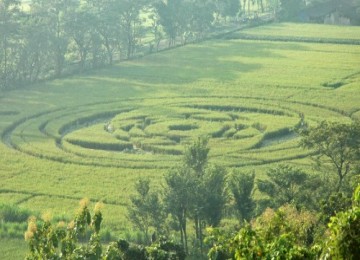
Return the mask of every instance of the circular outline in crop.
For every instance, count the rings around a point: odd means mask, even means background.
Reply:
[[[235,130],[225,129],[219,129],[218,135],[213,132],[204,133],[203,135],[229,143],[239,131],[243,130],[244,124],[236,130],[236,123],[243,113],[248,114],[250,113],[293,117],[300,120],[301,111],[291,108],[294,104],[326,110],[346,116],[344,112],[328,107],[293,101],[286,101],[278,99],[251,97],[202,96],[191,97],[179,96],[177,97],[144,98],[93,103],[75,107],[67,107],[46,111],[23,118],[14,123],[3,132],[2,141],[9,147],[29,155],[48,160],[66,163],[107,167],[130,168],[168,168],[169,166],[161,163],[165,156],[170,162],[175,162],[182,153],[181,149],[196,137],[192,132],[198,132],[203,127],[196,120],[209,121],[208,125],[214,124],[221,125],[234,125]],[[64,144],[68,141],[67,137],[72,133],[97,124],[105,124],[120,115],[130,114],[142,109],[149,109],[149,114],[138,120],[144,120],[145,125],[142,130],[146,133],[146,128],[155,126],[159,123],[154,120],[154,115],[150,113],[150,108],[158,109],[166,107],[176,112],[176,109],[189,110],[189,114],[183,113],[174,114],[171,120],[175,122],[177,117],[180,122],[192,121],[187,124],[168,124],[168,131],[183,132],[185,141],[154,133],[146,134],[142,140],[158,138],[165,140],[163,145],[144,145],[144,143],[138,143],[140,138],[135,138],[130,134],[127,141],[129,145],[119,146],[123,148],[116,149],[116,145],[110,146],[103,145],[98,148],[84,145],[71,143],[75,146],[79,146],[82,152],[76,152],[67,148]],[[23,140],[26,144],[27,140],[26,135],[27,127],[34,127],[34,123],[37,130],[37,135],[45,140],[53,142],[54,154],[41,151],[35,143],[30,141],[24,149],[24,144],[13,141],[18,130],[24,135]],[[261,147],[265,134],[259,127],[260,139],[250,147],[239,151],[239,158],[246,157],[245,153],[253,152]],[[290,160],[307,156],[307,154],[270,160],[254,160],[244,164],[251,165],[258,165],[276,161]],[[215,113],[220,115],[218,120],[210,118],[201,119],[198,114],[208,114]],[[49,131],[49,126],[63,121],[56,130]],[[95,156],[86,154],[87,149],[91,153],[104,151],[104,155]],[[106,155],[110,152],[123,155],[111,158]],[[228,166],[242,166],[242,163],[229,163]],[[172,149],[170,143],[176,143],[177,149]],[[230,100],[234,103],[229,105],[225,102]],[[251,106],[245,102],[243,101],[251,101]],[[103,131],[111,132],[104,127]],[[289,125],[290,130],[295,125]],[[166,115],[165,122],[160,120],[166,126]],[[219,154],[213,157],[222,157]],[[142,156],[149,158],[143,160]],[[220,119],[223,114],[225,119]],[[215,155],[217,147],[214,147]],[[169,142],[165,143],[167,137]],[[73,113],[76,108],[77,113]],[[289,132],[285,134],[294,134]],[[234,105],[237,101],[238,105]]]

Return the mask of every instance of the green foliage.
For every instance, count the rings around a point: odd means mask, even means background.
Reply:
[[[182,43],[186,43],[190,35],[195,35],[197,40],[204,37],[206,32],[211,28],[211,24],[214,19],[213,15],[214,9],[214,5],[209,1],[183,1],[169,0],[167,1],[162,1],[156,2],[154,6],[159,17],[159,22],[169,38],[169,46],[175,44],[176,38],[182,38]]]
[[[223,212],[225,205],[227,201],[226,183],[226,179],[227,171],[222,167],[214,165],[207,168],[206,172],[202,181],[198,186],[197,192],[201,194],[204,198],[202,202],[198,207],[201,209],[201,213],[206,221],[207,225],[215,227],[219,225],[221,220],[223,216]]]
[[[166,220],[166,213],[163,205],[160,200],[158,193],[150,192],[150,179],[140,179],[136,184],[136,190],[137,194],[131,197],[131,204],[128,208],[128,217],[135,227],[143,232],[144,232],[147,242],[150,242],[149,232],[151,227],[154,228],[154,232],[158,234],[162,234],[163,233],[165,218]]]
[[[208,255],[210,259],[316,259],[319,253],[317,248],[309,248],[308,237],[316,221],[314,216],[308,212],[299,212],[294,207],[286,206],[277,211],[267,210],[262,216],[258,218],[253,226],[246,223],[236,235],[230,235],[224,234],[215,229],[209,229],[209,235],[206,239],[207,243],[211,243],[212,247],[209,251]]]
[[[333,193],[328,197],[327,197],[321,201],[320,202],[320,207],[321,219],[323,223],[328,223],[331,218],[332,217],[338,212],[344,211],[344,210],[348,209],[351,205],[351,198],[349,197],[345,194],[341,192],[337,192],[339,193]]]
[[[172,241],[168,240],[163,237],[159,237],[161,238],[157,241],[153,243],[148,247],[146,247],[146,248],[148,259],[165,260],[169,259],[184,260],[186,256],[186,254],[182,246],[176,244]]]
[[[155,260],[176,259],[181,260],[185,259],[185,253],[182,247],[162,237],[157,241],[148,247],[128,243],[126,240],[120,239],[116,242],[110,242],[104,252],[99,235],[102,218],[101,212],[102,204],[99,203],[95,205],[94,213],[92,217],[88,207],[88,200],[82,200],[80,203],[80,208],[74,220],[66,227],[64,222],[60,222],[57,226],[53,225],[48,215],[44,215],[41,222],[37,221],[35,217],[29,218],[27,231],[25,233],[25,239],[28,243],[30,252],[25,259],[96,259],[113,260],[134,260],[132,259],[143,260],[150,259]],[[85,231],[90,228],[92,232],[88,241],[84,240]]]
[[[192,208],[193,194],[196,189],[195,184],[193,180],[193,176],[190,169],[184,167],[180,167],[182,168],[172,170],[165,177],[166,187],[164,196],[164,200],[167,210],[173,217],[178,222],[178,226],[180,231],[181,238],[181,242],[186,253],[188,249],[187,242],[187,219],[189,212]]]
[[[330,235],[326,244],[325,245],[323,253],[324,258],[347,259],[356,259],[360,254],[360,195],[360,186],[359,184],[354,193],[353,200],[353,206],[349,209],[344,211],[338,212],[335,216],[330,219],[329,227]]]
[[[287,204],[283,206],[276,210],[274,210],[267,208],[262,215],[257,218],[254,224],[254,226],[262,236],[266,242],[271,241],[275,241],[279,236],[283,235],[288,236],[294,238],[293,242],[294,244],[306,247],[311,245],[314,241],[314,229],[318,222],[317,218],[314,213],[306,210],[298,210],[292,205]]]
[[[277,208],[285,204],[291,203],[299,207],[311,207],[312,199],[312,193],[316,190],[317,186],[313,186],[314,182],[313,183],[314,179],[310,178],[310,176],[301,170],[287,165],[281,165],[276,168],[270,169],[266,172],[268,179],[262,180],[257,180],[257,186],[259,191],[267,195],[269,199],[263,199],[260,205],[262,209],[259,210],[262,211],[266,207],[272,207]]]
[[[196,174],[200,177],[204,172],[206,165],[208,161],[208,155],[210,148],[206,145],[208,145],[208,139],[203,137],[202,138],[200,137],[191,145],[187,147],[184,156],[184,162],[185,166],[195,171]]]
[[[324,157],[328,159],[334,168],[338,178],[338,183],[336,191],[340,191],[344,180],[351,172],[353,164],[355,164],[360,157],[359,150],[360,152],[360,123],[356,121],[350,124],[334,123],[322,121],[318,126],[302,131],[303,138],[301,143],[304,147],[315,150],[319,157],[319,158]]]
[[[229,185],[230,189],[235,201],[235,206],[240,215],[241,220],[249,221],[253,217],[253,213],[255,209],[256,205],[253,196],[255,180],[255,173],[247,173],[235,172],[231,175]]]
[[[38,223],[35,217],[30,218],[28,222],[28,229],[25,233],[25,240],[28,241],[30,251],[26,259],[37,259],[41,258],[50,259],[70,258],[75,259],[88,258],[99,259],[102,253],[102,247],[100,243],[100,238],[99,234],[102,217],[101,210],[100,212],[101,204],[96,204],[93,217],[92,218],[88,206],[88,200],[85,199],[80,202],[80,208],[73,222],[69,223],[67,229],[64,222],[60,222],[55,228],[52,224],[49,216],[45,215],[42,222]],[[78,244],[79,238],[85,235],[85,231],[90,227],[94,230],[90,237],[87,245]]]
[[[299,14],[302,9],[306,5],[305,1],[301,0],[280,0],[281,5],[280,18],[285,21],[297,21],[299,18]]]
[[[183,159],[183,163],[180,167],[169,172],[165,177],[166,184],[164,193],[165,194],[164,200],[167,206],[168,211],[178,223],[180,231],[182,244],[184,247],[185,252],[187,252],[187,218],[192,219],[195,227],[195,238],[199,246],[201,252],[203,248],[203,230],[206,225],[216,226],[220,223],[224,206],[226,202],[225,180],[226,172],[224,168],[217,166],[208,166],[208,156],[210,150],[207,145],[207,139],[203,138],[199,138],[187,147]]]
[[[0,221],[9,222],[25,222],[29,217],[32,213],[28,210],[19,208],[18,206],[14,205],[4,204],[0,204]]]

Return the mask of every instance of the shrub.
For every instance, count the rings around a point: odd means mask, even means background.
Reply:
[[[0,205],[0,219],[6,222],[20,222],[18,223],[24,222],[28,219],[31,214],[31,212],[25,209],[22,209],[15,205],[1,204]]]

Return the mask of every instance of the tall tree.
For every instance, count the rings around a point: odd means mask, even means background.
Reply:
[[[227,174],[225,169],[219,166],[214,166],[207,167],[203,182],[203,189],[205,199],[204,204],[201,208],[203,212],[204,218],[209,226],[216,227],[219,225],[221,220],[223,216],[223,210],[225,206],[228,197],[226,189],[226,176]]]
[[[193,194],[193,190],[195,190],[194,184],[190,170],[190,169],[183,167],[171,170],[165,177],[166,186],[164,199],[168,212],[177,220],[180,232],[181,242],[183,246],[186,253],[188,252],[187,220],[189,209],[190,211]]]
[[[130,58],[134,54],[136,47],[137,41],[141,38],[140,29],[142,27],[140,18],[139,17],[141,12],[146,4],[146,0],[121,0],[119,4],[120,4],[121,8],[120,17],[121,32],[122,36],[122,42],[124,46],[126,53],[126,58]]]
[[[281,4],[280,0],[269,0],[268,2],[268,6],[270,10],[273,14],[276,17],[274,18],[278,18],[279,13],[281,8]]]
[[[93,44],[92,39],[92,35],[94,32],[94,27],[92,23],[94,18],[84,7],[80,6],[75,7],[69,11],[67,16],[66,25],[66,32],[71,38],[75,43],[78,54],[78,58],[81,71],[84,70],[86,61],[92,45]]]
[[[186,148],[184,155],[184,167],[190,170],[191,177],[193,184],[191,206],[189,214],[194,220],[196,238],[199,242],[200,246],[200,250],[202,250],[203,242],[203,232],[205,222],[209,225],[217,226],[220,222],[222,215],[222,211],[226,200],[225,193],[225,180],[226,172],[223,168],[216,166],[208,166],[208,155],[210,150],[208,146],[208,138],[201,137]]]
[[[254,187],[255,181],[255,173],[246,173],[234,172],[230,179],[229,185],[235,204],[236,208],[240,215],[241,220],[249,221],[253,217],[253,213],[255,209],[256,204],[253,198]]]
[[[326,258],[337,259],[357,259],[360,254],[360,185],[358,185],[354,192],[353,199],[353,203],[352,207],[347,210],[341,211],[336,214],[336,216],[331,218],[329,225],[329,231],[330,235],[326,244],[326,246],[323,250],[322,259]]]
[[[116,0],[87,0],[89,6],[93,15],[93,24],[97,33],[98,33],[101,38],[101,43],[106,50],[107,58],[109,65],[113,64],[114,55],[116,52],[120,52],[120,20],[121,6],[121,2]]]
[[[23,42],[22,47],[19,58],[18,68],[19,80],[18,78],[19,83],[31,83],[37,81],[40,77],[44,77],[48,71],[48,67],[49,68],[53,67],[53,63],[48,59],[51,55],[49,36],[47,32],[47,26],[40,21],[37,16],[30,13],[24,20],[23,28],[22,32],[23,36]]]
[[[225,184],[226,171],[222,167],[208,165],[208,157],[209,149],[207,145],[209,141],[205,138],[199,138],[185,149],[182,165],[177,169],[172,170],[165,178],[167,185],[165,191],[165,200],[167,203],[169,212],[178,220],[181,233],[181,238],[187,251],[187,239],[186,226],[187,218],[192,218],[195,228],[195,237],[202,251],[203,239],[203,231],[206,224],[216,226],[220,223],[221,218],[226,199]]]
[[[0,57],[0,88],[9,88],[9,81],[15,77],[14,73],[15,67],[15,58],[17,54],[18,50],[17,45],[19,41],[20,33],[20,1],[16,0],[1,0],[0,3],[0,46],[1,50]]]
[[[191,17],[191,10],[187,6],[185,1],[173,0],[169,0],[165,1],[160,1],[154,4],[155,9],[159,17],[159,21],[169,39],[169,46],[175,45],[177,37],[181,37],[184,33],[188,32],[189,17]]]
[[[150,192],[150,179],[141,179],[136,183],[135,187],[137,194],[130,197],[131,204],[128,208],[128,217],[135,227],[144,232],[145,237],[147,243],[150,243],[150,238],[149,233],[151,226],[158,234],[162,234],[162,228],[165,221],[166,215],[163,206],[160,201],[158,193]]]
[[[191,178],[194,184],[193,185],[194,188],[192,192],[193,195],[192,200],[191,209],[189,213],[192,217],[195,225],[195,230],[196,238],[200,243],[200,247],[202,250],[202,243],[203,237],[202,233],[203,229],[204,210],[203,210],[207,200],[205,190],[201,188],[204,183],[205,171],[208,161],[208,157],[209,149],[207,145],[209,139],[200,137],[196,141],[186,148],[184,155],[184,167],[190,170],[193,176]]]
[[[280,0],[281,5],[281,9],[280,14],[282,20],[289,21],[294,21],[298,20],[298,17],[300,10],[306,6],[306,2],[303,0]]]
[[[301,131],[302,138],[301,145],[306,148],[314,150],[317,154],[316,160],[318,161],[323,158],[327,159],[326,162],[333,166],[338,179],[338,183],[336,191],[340,191],[344,180],[351,172],[353,165],[357,164],[360,158],[360,122],[353,122],[350,124],[338,123],[334,123],[323,121],[318,126]]]
[[[190,34],[194,34],[197,39],[202,39],[211,27],[214,20],[215,5],[211,1],[205,0],[200,1],[198,0],[194,0],[192,1],[188,1],[186,7],[187,5],[188,18],[187,16],[188,21],[188,25],[187,30],[184,37],[183,41],[185,44],[187,40],[186,35]]]
[[[187,147],[184,154],[184,162],[185,166],[195,171],[195,172],[199,177],[204,174],[204,171],[206,166],[208,162],[208,154],[210,150],[208,146],[208,139],[203,137],[199,137],[196,141]]]
[[[266,174],[267,178],[264,180],[257,180],[257,186],[258,190],[268,196],[268,199],[264,199],[260,202],[260,206],[263,210],[266,206],[267,207],[277,208],[285,204],[293,204],[299,208],[311,205],[312,192],[311,188],[315,190],[315,188],[310,185],[311,183],[309,175],[299,169],[286,165],[281,165],[279,166],[268,170]]]
[[[222,15],[225,17],[229,16],[230,17],[235,17],[238,13],[239,12],[241,7],[240,5],[240,1],[238,0],[227,0],[223,2],[223,11]]]
[[[75,0],[35,0],[31,2],[31,10],[36,14],[42,25],[45,25],[48,30],[47,32],[49,36],[54,70],[54,76],[57,77],[61,76],[65,65],[65,55],[67,51],[69,42],[69,38],[66,32],[66,22],[68,18],[69,10],[73,10],[79,1]]]

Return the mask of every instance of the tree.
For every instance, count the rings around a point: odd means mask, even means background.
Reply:
[[[178,221],[181,234],[181,239],[185,249],[187,252],[187,235],[186,228],[187,218],[193,219],[195,230],[195,237],[199,244],[201,251],[203,244],[203,231],[206,224],[214,226],[218,225],[222,217],[222,212],[226,201],[225,182],[226,171],[222,167],[208,165],[208,155],[209,151],[207,138],[199,138],[186,148],[184,153],[183,162],[181,166],[169,172],[165,177],[166,182],[165,195],[165,199],[169,213]]]
[[[281,8],[281,5],[280,0],[269,0],[268,3],[270,11],[272,12],[276,19],[277,17],[278,19],[278,15]]]
[[[194,0],[186,2],[186,10],[182,10],[188,14],[185,22],[184,20],[184,24],[187,24],[186,28],[188,28],[184,32],[183,38],[183,42],[185,45],[188,39],[189,35],[194,35],[197,40],[203,38],[208,30],[211,28],[214,19],[215,5],[211,1],[205,0],[200,1],[198,0]]]
[[[204,186],[205,171],[208,161],[208,157],[209,149],[207,145],[208,143],[208,139],[200,136],[197,140],[185,149],[184,158],[184,167],[188,169],[191,175],[192,184],[191,186],[192,190],[192,194],[191,207],[189,213],[192,217],[194,221],[195,227],[195,232],[196,238],[200,243],[200,248],[202,251],[203,232],[203,228],[204,210],[207,199],[206,195],[209,194],[204,190],[211,187]]]
[[[254,209],[255,211],[256,204],[253,198],[252,199],[254,189],[255,179],[255,173],[246,173],[234,172],[230,179],[229,186],[235,202],[235,206],[240,216],[240,220],[244,220],[249,222],[253,215]]]
[[[269,209],[261,216],[254,221],[253,225],[246,223],[235,235],[222,232],[218,229],[208,229],[209,234],[205,240],[211,247],[208,254],[209,258],[214,260],[221,259],[318,259],[319,251],[319,247],[310,248],[312,241],[308,241],[309,233],[312,233],[313,227],[316,222],[316,217],[311,213],[306,211],[302,212],[291,206],[287,205],[280,208],[276,211]]]
[[[203,137],[199,137],[195,142],[186,148],[184,155],[184,165],[189,168],[193,170],[199,177],[204,174],[204,171],[206,166],[208,162],[208,154],[210,150],[207,145],[208,145],[208,139]]]
[[[141,34],[140,35],[141,21],[139,18],[141,10],[145,7],[146,1],[144,0],[121,0],[119,3],[121,12],[120,13],[120,19],[121,39],[126,51],[126,58],[130,58],[134,54],[137,41],[137,38],[140,38]]]
[[[230,17],[235,17],[238,13],[241,7],[240,5],[240,1],[238,0],[228,0],[224,1],[220,1],[223,2],[221,11],[221,15],[225,17],[229,16]]]
[[[185,25],[186,17],[190,12],[184,12],[185,5],[184,7],[183,1],[173,0],[166,1],[160,1],[154,4],[155,9],[159,17],[159,22],[163,28],[165,33],[169,38],[169,46],[174,45],[177,37],[181,35],[181,33],[185,31],[184,29]]]
[[[81,6],[76,6],[71,9],[68,13],[67,19],[65,27],[66,27],[66,32],[72,39],[75,43],[78,54],[78,58],[80,67],[80,71],[84,70],[87,57],[91,47],[95,43],[91,41],[93,40],[92,34],[94,34],[94,27],[92,23],[94,18],[88,11]]]
[[[216,165],[207,167],[203,182],[202,189],[205,199],[203,204],[202,209],[206,222],[209,226],[216,227],[219,225],[222,218],[223,210],[227,200],[226,181],[226,170],[222,167]]]
[[[109,64],[113,64],[114,54],[116,51],[120,52],[120,20],[121,6],[121,2],[114,0],[87,0],[90,7],[91,12],[93,16],[94,20],[93,24],[96,31],[102,39],[101,44],[105,47],[107,55],[107,59]]]
[[[31,83],[37,81],[40,77],[44,77],[48,71],[47,72],[47,68],[53,67],[53,63],[49,58],[51,55],[51,49],[50,42],[47,25],[46,26],[36,14],[30,13],[24,19],[24,23],[22,33],[23,37],[23,41],[22,48],[19,54],[18,70],[19,78],[19,83]]]
[[[305,7],[306,4],[304,0],[280,0],[281,5],[280,16],[282,20],[287,21],[296,21],[298,18],[299,13],[301,9]]]
[[[262,0],[256,0],[258,7],[260,6],[262,14],[263,13],[264,13],[265,10],[264,5],[264,1]]]
[[[298,207],[307,206],[311,203],[312,193],[315,189],[315,187],[309,186],[312,182],[307,174],[301,170],[287,165],[282,165],[275,168],[268,170],[266,174],[267,178],[264,180],[257,180],[257,186],[259,191],[267,195],[270,198],[260,201],[261,210],[265,207],[277,208],[285,204],[293,204]]]
[[[21,14],[20,7],[20,1],[16,0],[1,0],[0,3],[0,46],[1,50],[0,57],[0,88],[9,88],[9,80],[14,80],[15,75],[14,70],[16,70],[15,65],[15,58],[18,50],[16,45],[18,44],[20,35],[20,18]]]
[[[172,169],[165,177],[165,181],[166,185],[164,199],[168,212],[177,220],[181,238],[181,243],[186,253],[188,252],[187,222],[187,218],[191,205],[192,198],[193,194],[192,193],[195,189],[191,174],[189,169],[184,167],[176,169]]]
[[[137,194],[130,198],[131,204],[128,208],[128,217],[135,227],[144,232],[145,237],[148,244],[150,241],[149,233],[150,227],[154,228],[158,235],[162,235],[163,224],[165,221],[166,215],[163,206],[160,202],[159,198],[158,193],[154,193],[150,192],[150,179],[141,179],[136,183],[135,187]]]
[[[63,71],[65,64],[65,55],[67,51],[69,42],[69,38],[66,32],[66,22],[68,18],[69,9],[70,10],[74,9],[77,3],[75,2],[76,0],[35,0],[31,2],[31,9],[39,20],[39,23],[46,28],[51,48],[51,60],[53,61],[54,73],[54,77],[60,77]]]
[[[323,121],[318,126],[301,131],[302,136],[301,145],[306,148],[314,150],[317,154],[317,158],[318,162],[322,158],[327,158],[326,162],[331,164],[334,168],[338,178],[338,182],[336,190],[337,192],[341,189],[344,179],[351,173],[353,165],[356,164],[360,157],[360,122],[354,122],[350,124],[334,123]]]
[[[360,186],[359,184],[354,193],[353,198],[353,204],[351,208],[345,211],[339,212],[333,217],[331,219],[329,226],[330,235],[326,244],[323,251],[323,259],[357,259],[360,254]]]

